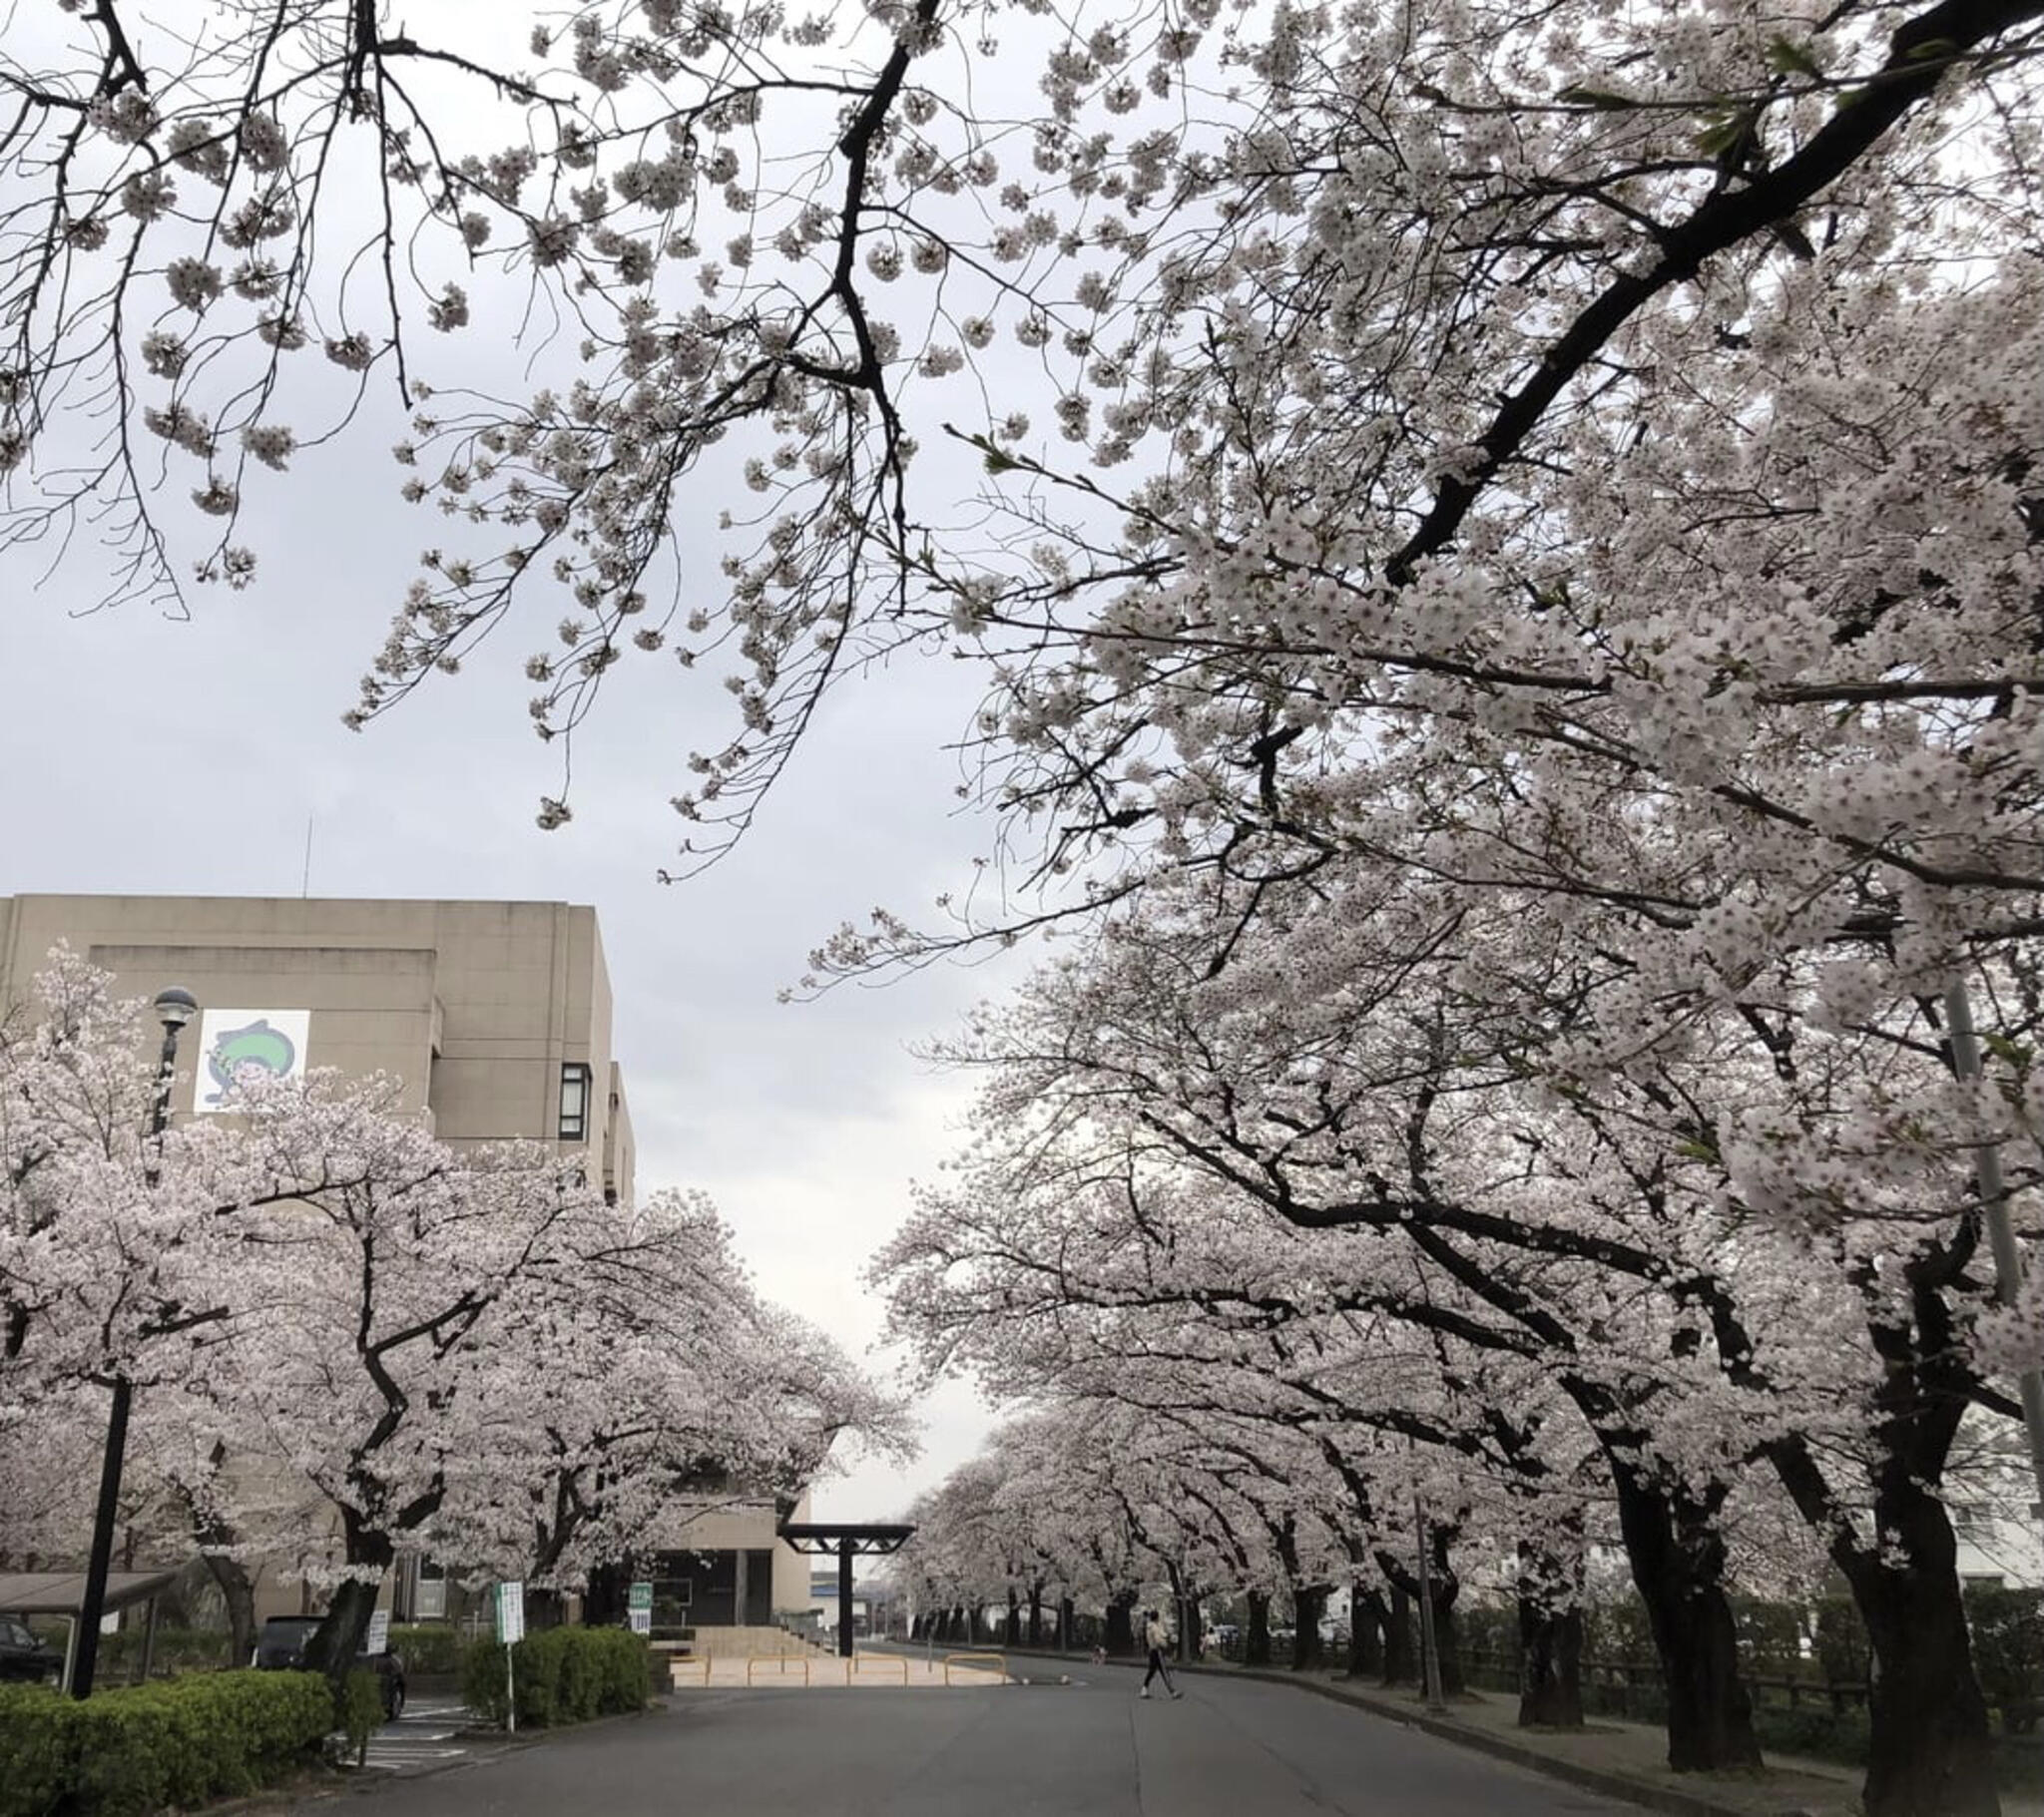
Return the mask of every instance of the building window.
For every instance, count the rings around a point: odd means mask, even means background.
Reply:
[[[582,1063],[568,1063],[562,1067],[558,1134],[560,1139],[579,1141],[587,1139],[591,1074],[590,1066]]]

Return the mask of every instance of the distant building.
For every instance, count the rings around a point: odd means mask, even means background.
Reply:
[[[586,1176],[618,1200],[633,1197],[633,1143],[623,1080],[612,1055],[612,996],[594,909],[567,903],[54,895],[0,898],[0,1006],[21,1004],[57,942],[113,973],[123,994],[147,997],[174,983],[197,995],[202,1014],[181,1048],[171,1107],[176,1115],[206,1114],[237,1063],[255,1062],[294,1076],[309,1067],[332,1067],[352,1077],[382,1070],[404,1080],[404,1107],[423,1116],[441,1138],[457,1144],[520,1136],[586,1154]]]
[[[170,1105],[176,1118],[208,1114],[238,1064],[260,1064],[288,1077],[328,1066],[354,1078],[381,1071],[403,1080],[402,1105],[452,1144],[520,1137],[583,1158],[584,1176],[615,1200],[632,1201],[635,1154],[624,1083],[612,1053],[612,995],[594,908],[566,903],[64,895],[0,897],[0,1011],[26,1004],[52,949],[60,943],[113,975],[122,995],[148,998],[174,983],[195,993],[201,1013],[181,1043]],[[392,1590],[400,1617],[455,1616],[466,1600],[431,1561],[403,1556]],[[259,1615],[297,1611],[305,1592],[254,1565]]]

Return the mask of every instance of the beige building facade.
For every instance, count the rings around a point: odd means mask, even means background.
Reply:
[[[10,1010],[32,999],[35,976],[59,942],[113,974],[122,994],[145,997],[176,984],[198,997],[201,1017],[181,1045],[172,1113],[204,1116],[239,1060],[289,1072],[331,1067],[352,1078],[380,1071],[403,1081],[405,1108],[423,1116],[440,1138],[460,1144],[507,1138],[541,1139],[587,1155],[586,1176],[619,1200],[632,1198],[634,1153],[624,1081],[612,1053],[613,1000],[594,908],[566,903],[262,898],[26,895],[0,899],[0,1006]]]
[[[60,943],[113,975],[120,995],[147,999],[173,984],[193,993],[201,1009],[181,1040],[170,1105],[175,1117],[205,1116],[238,1065],[254,1061],[287,1075],[330,1067],[351,1078],[379,1072],[403,1081],[403,1105],[453,1144],[515,1138],[552,1142],[562,1154],[586,1153],[585,1176],[624,1203],[634,1196],[634,1143],[624,1082],[612,1052],[613,999],[594,909],[567,903],[65,895],[0,896],[0,1014],[30,1011],[37,974]],[[773,1503],[740,1496],[708,1505],[680,1499],[656,1545],[635,1567],[656,1585],[657,1635],[709,1627],[775,1633],[769,1624],[807,1604],[807,1563],[777,1539]],[[399,1618],[458,1619],[481,1609],[482,1598],[460,1591],[458,1571],[406,1554],[388,1590]],[[309,1607],[307,1591],[269,1565],[253,1565],[259,1616]]]

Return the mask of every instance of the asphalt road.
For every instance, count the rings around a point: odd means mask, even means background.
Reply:
[[[1079,1684],[943,1690],[719,1690],[677,1694],[666,1709],[554,1735],[534,1745],[479,1753],[431,1776],[362,1784],[346,1803],[348,1817],[749,1817],[755,1813],[820,1817],[1276,1817],[1414,1813],[1418,1817],[1550,1817],[1632,1812],[1637,1808],[1570,1788],[1291,1687],[1187,1674],[1181,1701],[1137,1699],[1132,1671],[1079,1668]],[[332,1817],[331,1803],[290,1807]]]

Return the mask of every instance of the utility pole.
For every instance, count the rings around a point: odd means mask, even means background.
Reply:
[[[1974,1149],[1975,1178],[1996,1272],[1995,1299],[2004,1307],[2016,1302],[2023,1285],[2022,1262],[2008,1214],[1998,1143],[1985,1141]],[[1955,978],[1944,996],[1955,1075],[1962,1081],[1982,1079],[1983,1070],[1964,979]],[[2044,1375],[2033,1369],[2019,1373],[2018,1382],[2033,1472],[2036,1479],[2040,1508],[2044,1508]]]

